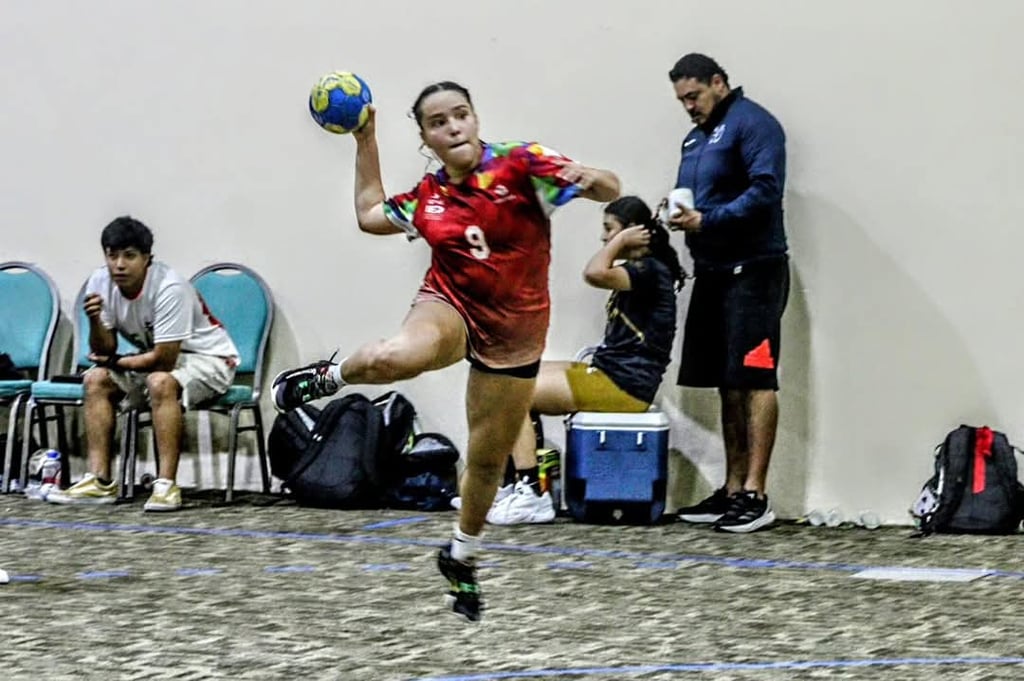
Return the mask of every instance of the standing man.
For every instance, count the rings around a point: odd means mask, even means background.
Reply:
[[[50,492],[46,500],[60,504],[108,504],[117,501],[117,486],[111,475],[111,448],[117,402],[126,397],[133,407],[150,406],[160,469],[144,511],[175,511],[181,507],[181,491],[175,483],[184,418],[181,410],[220,396],[232,385],[239,353],[224,328],[209,312],[193,285],[162,262],[152,260],[153,233],[140,221],[124,215],[107,224],[100,237],[107,264],[94,272],[87,283],[83,304],[89,323],[90,360],[97,365],[84,373],[84,409],[89,471],[78,483],[63,491]],[[138,348],[138,354],[118,355],[118,333]]]
[[[778,420],[777,381],[781,319],[789,293],[789,270],[782,204],[785,176],[785,134],[780,124],[767,110],[745,97],[742,88],[731,89],[726,72],[713,58],[695,52],[682,57],[669,73],[676,95],[695,126],[683,139],[676,187],[692,189],[695,205],[680,207],[669,219],[670,226],[686,232],[686,242],[694,261],[696,279],[687,316],[679,379],[679,385],[719,389],[726,462],[725,485],[697,505],[679,510],[678,517],[686,522],[711,523],[716,530],[743,533],[770,526],[776,520],[764,488]]]

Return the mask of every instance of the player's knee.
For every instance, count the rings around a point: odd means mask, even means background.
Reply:
[[[95,367],[84,373],[83,378],[83,386],[86,397],[105,397],[111,394],[117,388],[110,377],[110,372],[107,368]]]
[[[372,348],[369,358],[370,369],[375,375],[392,380],[402,380],[415,377],[422,372],[423,368],[406,344],[395,340],[385,340],[378,343]]]
[[[170,373],[164,372],[153,372],[148,375],[146,379],[147,389],[151,399],[155,403],[171,400],[177,401],[179,393],[179,385],[177,381]]]

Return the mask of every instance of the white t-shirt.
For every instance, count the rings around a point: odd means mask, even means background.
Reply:
[[[97,293],[103,298],[103,305],[100,320],[104,327],[118,332],[143,352],[152,350],[157,343],[181,341],[181,351],[223,357],[238,357],[238,351],[225,329],[209,311],[193,285],[162,262],[155,261],[149,266],[142,290],[135,299],[127,299],[112,280],[106,267],[99,268],[91,276],[86,286],[86,294]]]

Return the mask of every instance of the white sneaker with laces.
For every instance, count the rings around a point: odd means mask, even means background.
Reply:
[[[550,493],[537,494],[527,479],[516,482],[512,493],[493,505],[487,516],[487,522],[498,525],[535,524],[552,522],[556,516]]]
[[[514,487],[514,483],[509,484],[498,488],[493,504],[497,504],[498,503],[513,493]],[[458,496],[453,498],[450,503],[453,509],[460,510],[461,508],[461,497]]]

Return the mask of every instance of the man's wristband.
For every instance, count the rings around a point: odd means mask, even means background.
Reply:
[[[110,369],[118,369],[117,363],[121,358],[123,356],[115,352],[109,355],[105,361],[98,366]]]

